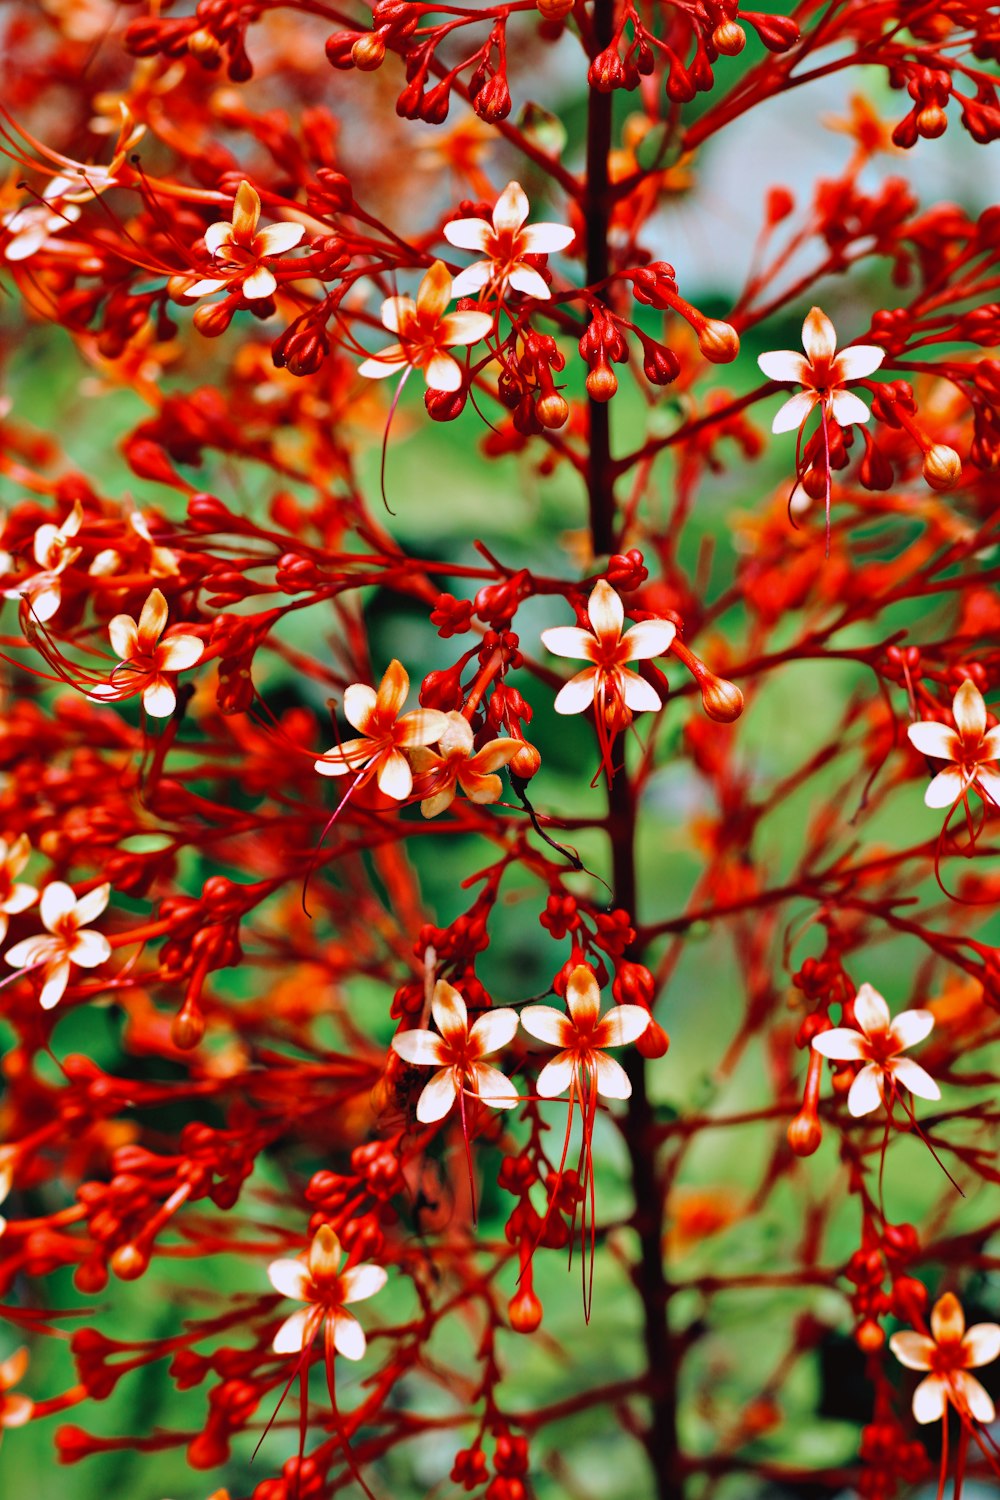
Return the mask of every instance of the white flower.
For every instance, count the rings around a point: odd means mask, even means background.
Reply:
[[[954,696],[952,709],[956,730],[937,721],[921,721],[908,726],[908,737],[918,751],[933,758],[953,762],[934,777],[925,792],[925,804],[933,809],[952,806],[971,786],[987,801],[1000,807],[1000,774],[990,766],[1000,757],[1000,725],[987,732],[985,704],[981,693],[971,680],[965,679]]]
[[[858,1029],[836,1028],[821,1033],[812,1040],[812,1048],[823,1056],[840,1061],[862,1060],[865,1064],[855,1078],[848,1095],[848,1109],[853,1116],[860,1117],[875,1110],[884,1096],[887,1080],[892,1080],[922,1098],[936,1100],[941,1097],[938,1085],[916,1061],[897,1055],[924,1039],[934,1027],[934,1017],[930,1011],[923,1009],[903,1011],[893,1020],[884,998],[868,983],[862,983],[854,1000],[854,1014]]]
[[[1000,1354],[1000,1325],[993,1323],[978,1324],[966,1330],[963,1309],[953,1294],[947,1293],[935,1303],[930,1319],[933,1338],[908,1329],[895,1334],[890,1338],[890,1349],[906,1368],[933,1371],[915,1389],[912,1404],[913,1416],[922,1424],[946,1418],[949,1400],[962,1415],[968,1415],[983,1423],[993,1423],[996,1414],[993,1402],[981,1383],[967,1371],[994,1362]]]
[[[524,260],[525,255],[556,252],[568,248],[575,236],[575,231],[567,226],[551,223],[525,224],[529,211],[528,199],[520,185],[513,180],[506,187],[495,205],[491,222],[475,218],[455,219],[444,226],[443,233],[450,244],[460,248],[481,251],[486,258],[464,269],[453,282],[452,293],[456,298],[471,295],[491,284],[500,288],[509,284],[513,289],[541,300],[550,298],[550,291],[543,277]]]
[[[871,413],[858,396],[844,388],[846,384],[872,374],[883,362],[886,352],[878,346],[852,345],[837,354],[835,329],[829,318],[818,307],[812,307],[804,322],[802,339],[806,357],[789,350],[767,352],[759,356],[758,363],[763,373],[775,381],[800,383],[806,389],[785,402],[774,417],[771,431],[777,434],[800,428],[817,405],[827,408],[840,426],[867,422]]]
[[[19,942],[5,954],[6,962],[19,970],[41,967],[43,984],[39,1001],[43,1009],[50,1009],[57,1005],[68,983],[72,965],[88,968],[97,967],[111,956],[111,947],[105,935],[85,927],[105,910],[110,896],[110,885],[105,883],[78,899],[70,886],[62,881],[54,881],[42,891],[39,910],[42,921],[50,936],[39,935]]]
[[[268,1276],[275,1289],[283,1296],[304,1302],[308,1305],[291,1314],[279,1327],[271,1346],[276,1354],[297,1354],[312,1341],[325,1318],[331,1319],[333,1343],[337,1351],[350,1360],[360,1360],[366,1351],[366,1338],[360,1322],[343,1307],[370,1298],[383,1288],[388,1279],[385,1269],[369,1262],[340,1272],[344,1252],[334,1231],[324,1224],[318,1230],[310,1246],[307,1264],[295,1259],[279,1259],[269,1265]]]

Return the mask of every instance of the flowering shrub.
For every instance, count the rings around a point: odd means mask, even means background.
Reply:
[[[127,1492],[278,1500],[472,1493],[494,1500],[899,1493],[1000,1475],[990,1382],[997,1353],[997,873],[990,860],[1000,788],[998,539],[1000,209],[919,200],[913,162],[946,131],[986,148],[1000,136],[996,7],[955,0],[838,0],[750,11],[734,0],[522,0],[473,6],[280,0],[14,0],[5,11],[0,272],[9,394],[0,417],[7,699],[0,735],[0,926],[4,940],[0,1278],[12,1340],[0,1356],[0,1474],[47,1448]],[[820,79],[844,87],[840,174],[790,190],[781,136],[729,304],[691,289],[671,227],[707,156],[792,91],[805,120]]]

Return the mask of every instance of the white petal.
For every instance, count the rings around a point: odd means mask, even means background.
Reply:
[[[475,1063],[473,1069],[476,1096],[485,1104],[491,1107],[506,1109],[513,1108],[518,1102],[517,1090],[510,1080],[498,1069],[483,1063]]]
[[[402,802],[411,794],[413,782],[411,767],[401,751],[394,749],[387,753],[382,759],[376,774],[376,779],[379,790],[385,795]]]
[[[996,1323],[984,1323],[970,1326],[962,1342],[966,1365],[970,1367],[978,1367],[992,1362],[1000,1356],[1000,1326]]]
[[[433,1018],[443,1037],[457,1043],[464,1043],[468,1032],[468,1013],[464,999],[460,993],[446,981],[439,980],[435,987],[431,1007]]]
[[[416,316],[416,307],[413,299],[407,296],[396,295],[385,299],[381,305],[380,316],[383,326],[392,332],[399,333],[401,324],[411,321]]]
[[[79,899],[75,904],[75,918],[78,926],[86,926],[103,913],[107,906],[110,897],[111,887],[109,883],[103,883]]]
[[[480,261],[462,271],[455,279],[453,285],[453,293],[456,298],[471,296],[477,293],[490,282],[493,272],[492,262],[486,261]]]
[[[907,1368],[927,1370],[931,1368],[936,1346],[932,1339],[914,1331],[909,1330],[895,1333],[889,1341],[890,1348],[898,1360]]]
[[[908,725],[907,734],[910,741],[920,753],[937,759],[957,761],[961,754],[961,744],[958,736],[953,729],[936,721],[922,721]]]
[[[315,1313],[313,1308],[302,1308],[291,1314],[280,1326],[273,1340],[272,1349],[274,1353],[285,1355],[302,1352],[313,1330],[311,1324],[315,1325]]]
[[[204,236],[204,242],[209,253],[213,256],[217,256],[221,248],[230,244],[232,236],[232,223],[225,221],[218,221],[207,227]]]
[[[257,266],[244,281],[241,288],[242,294],[246,300],[259,300],[271,296],[276,289],[277,283],[273,273],[265,266]]]
[[[551,254],[568,248],[576,238],[575,231],[570,227],[554,223],[544,222],[523,227],[518,240],[518,249],[521,254]]]
[[[142,702],[147,713],[154,718],[168,718],[173,712],[176,705],[176,695],[173,687],[165,678],[157,676],[148,682],[142,693]]]
[[[758,364],[762,372],[773,381],[801,384],[805,384],[811,372],[807,361],[797,352],[786,350],[765,352],[758,357]]]
[[[978,1379],[963,1371],[954,1375],[955,1383],[962,1395],[973,1417],[980,1422],[988,1424],[995,1420],[996,1413],[993,1401]]]
[[[575,1059],[570,1053],[563,1053],[550,1061],[542,1070],[536,1082],[536,1091],[541,1098],[553,1098],[565,1093],[573,1079],[575,1068]]]
[[[601,1020],[593,1036],[594,1045],[600,1048],[627,1045],[637,1040],[648,1028],[651,1018],[649,1011],[639,1005],[624,1003],[613,1005]]]
[[[982,695],[971,680],[966,679],[960,685],[953,699],[953,713],[957,727],[964,740],[977,746],[986,731],[986,709]]]
[[[482,219],[469,218],[451,221],[443,226],[443,234],[448,243],[458,248],[486,252],[493,233],[491,225]]]
[[[870,417],[870,411],[863,401],[854,393],[844,389],[837,389],[831,394],[830,403],[833,417],[841,427],[861,423],[867,423]]]
[[[591,633],[576,626],[559,626],[547,629],[541,633],[541,641],[552,654],[573,659],[593,660],[596,639]]]
[[[399,1033],[392,1038],[392,1048],[404,1061],[416,1066],[442,1066],[442,1056],[441,1038],[432,1032],[425,1030],[412,1030]]]
[[[175,672],[184,670],[196,664],[201,658],[204,652],[204,644],[198,637],[181,634],[166,637],[159,645],[157,659],[160,670]]]
[[[531,1005],[524,1008],[520,1014],[520,1022],[523,1029],[534,1037],[556,1047],[565,1047],[571,1044],[574,1039],[574,1029],[565,1014],[551,1006]]]
[[[445,343],[451,345],[471,345],[486,337],[493,329],[493,319],[489,314],[472,311],[456,311],[442,318],[439,327],[440,338]]]
[[[523,264],[515,264],[508,273],[507,279],[510,287],[521,293],[535,298],[539,300],[550,300],[551,294],[549,287],[538,271],[533,268]]]
[[[816,364],[832,360],[836,351],[836,334],[832,322],[819,308],[814,306],[810,311],[803,324],[802,338],[803,346],[811,363]]]
[[[868,1044],[861,1032],[850,1028],[835,1028],[823,1032],[813,1038],[811,1045],[813,1050],[824,1056],[838,1061],[857,1060],[868,1056]]]
[[[882,996],[868,982],[861,983],[854,1000],[854,1014],[858,1025],[867,1035],[880,1034],[887,1032],[891,1023],[891,1017],[888,1005]]]
[[[595,635],[600,639],[608,639],[615,641],[619,640],[624,620],[624,608],[621,598],[606,580],[600,579],[592,591],[588,601],[587,611]]]
[[[651,659],[664,655],[670,647],[676,635],[676,628],[671,622],[656,620],[646,620],[633,625],[622,635],[622,643],[628,650],[627,660]]]
[[[382,1267],[369,1262],[346,1270],[340,1279],[343,1303],[347,1304],[365,1300],[378,1293],[385,1285],[388,1279],[388,1272]]]
[[[528,216],[530,205],[526,194],[518,182],[512,180],[506,186],[495,205],[492,216],[493,230],[499,234],[504,231],[515,234],[525,222]]]
[[[408,360],[399,357],[400,351],[400,345],[394,345],[390,347],[391,357],[374,356],[365,360],[358,368],[358,374],[371,379],[383,379],[398,373],[408,368]]]
[[[591,667],[579,673],[564,684],[557,695],[553,705],[556,712],[565,715],[583,712],[589,708],[594,700],[598,677],[597,668]]]
[[[358,1362],[364,1355],[366,1350],[366,1337],[360,1324],[350,1313],[338,1312],[330,1315],[334,1321],[334,1330],[333,1339],[336,1350],[347,1359]]]
[[[477,1049],[480,1057],[492,1054],[510,1043],[518,1028],[518,1015],[513,1009],[505,1007],[486,1012],[477,1019],[470,1030],[470,1050]]]
[[[453,1067],[443,1068],[433,1076],[420,1095],[417,1103],[416,1116],[420,1123],[433,1123],[445,1117],[452,1108],[457,1097],[457,1088]]]
[[[61,881],[53,881],[43,890],[40,901],[40,913],[43,924],[51,932],[59,922],[76,909],[77,902],[75,894],[69,885]]]
[[[622,674],[624,703],[634,712],[658,710],[662,705],[661,699],[654,688],[635,673],[627,672]]]
[[[848,1109],[852,1116],[861,1117],[877,1109],[882,1099],[881,1088],[881,1070],[873,1064],[868,1064],[859,1072],[852,1085],[848,1095]]]
[[[366,684],[357,683],[349,685],[345,692],[343,705],[345,715],[351,725],[363,733],[368,733],[372,714],[376,711],[377,697],[375,689]]]
[[[440,350],[432,355],[425,368],[425,381],[429,389],[446,392],[451,392],[460,389],[462,382],[462,369],[452,356]]]
[[[84,968],[94,968],[107,961],[112,951],[108,939],[102,934],[93,930],[86,930],[78,933],[68,955],[72,962]]]
[[[923,1009],[913,1009],[902,1012],[894,1019],[890,1028],[890,1036],[895,1045],[901,1050],[914,1046],[925,1038],[934,1027],[935,1017],[931,1011]]]
[[[876,346],[862,345],[853,345],[847,347],[838,354],[832,374],[833,379],[839,381],[850,381],[867,377],[881,366],[885,358],[885,349]]]
[[[808,417],[816,404],[818,398],[812,392],[802,392],[793,396],[780,407],[772,422],[772,434],[781,434],[801,427]]]
[[[70,976],[70,963],[65,960],[47,967],[43,970],[44,982],[39,999],[40,1006],[44,1010],[49,1010],[56,1006],[64,993]]]
[[[940,808],[951,807],[961,796],[968,782],[957,766],[948,766],[935,776],[925,791],[924,799],[925,805],[931,808]]]
[[[109,636],[112,647],[122,661],[129,661],[138,654],[138,633],[136,623],[131,617],[125,614],[121,614],[112,618],[109,624]]]
[[[212,294],[226,287],[228,283],[225,279],[207,278],[196,282],[183,291],[183,296],[190,298],[198,298],[202,296]]]
[[[914,1392],[912,1404],[913,1415],[918,1423],[925,1424],[941,1419],[945,1414],[947,1404],[946,1387],[945,1381],[939,1376],[931,1375],[921,1381]]]
[[[893,1058],[886,1065],[897,1081],[919,1097],[930,1100],[939,1100],[941,1096],[940,1088],[927,1072],[914,1060],[907,1058]]]
[[[267,1268],[267,1275],[274,1289],[282,1295],[297,1301],[307,1301],[312,1281],[307,1268],[302,1261],[286,1258],[274,1261]]]
[[[279,256],[299,245],[305,233],[303,225],[289,222],[274,223],[259,233],[256,238],[255,253],[261,256]]]
[[[630,1098],[632,1091],[631,1084],[625,1071],[619,1063],[604,1053],[599,1052],[593,1055],[596,1072],[596,1084],[598,1093],[604,1097],[620,1099]]]

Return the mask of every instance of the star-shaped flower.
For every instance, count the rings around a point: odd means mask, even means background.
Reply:
[[[449,347],[470,345],[485,337],[494,324],[487,313],[458,311],[446,314],[445,310],[453,296],[451,276],[443,262],[435,261],[423,277],[415,300],[401,294],[388,298],[382,303],[381,316],[384,327],[399,336],[399,341],[364,361],[358,373],[369,378],[384,378],[411,368],[422,369],[429,389],[454,392],[462,386],[463,372],[457,360],[447,351]]]
[[[439,710],[421,708],[405,714],[401,713],[409,688],[409,677],[399,660],[390,662],[377,691],[366,684],[352,683],[344,694],[344,714],[361,735],[334,747],[314,762],[314,769],[321,775],[338,777],[353,771],[375,776],[379,788],[385,795],[402,802],[411,794],[413,781],[411,767],[403,751],[436,743],[448,728],[448,716]]]
[[[940,1089],[927,1072],[913,1060],[898,1055],[926,1038],[935,1024],[931,1011],[920,1009],[903,1011],[893,1020],[884,998],[867,982],[859,987],[853,1006],[857,1029],[843,1027],[827,1030],[812,1039],[812,1048],[823,1056],[840,1061],[861,1061],[865,1064],[854,1079],[848,1095],[848,1109],[853,1116],[859,1117],[874,1111],[883,1099],[888,1081],[900,1084],[919,1097],[932,1100],[940,1099]]]
[[[521,1011],[521,1024],[529,1034],[563,1050],[543,1067],[536,1084],[538,1094],[544,1098],[558,1097],[574,1084],[576,1096],[585,1099],[592,1091],[609,1098],[625,1099],[631,1095],[631,1084],[623,1068],[602,1049],[611,1046],[616,1047],[635,1042],[649,1026],[650,1014],[644,1007],[633,1004],[615,1004],[604,1016],[600,1017],[600,992],[595,975],[587,965],[578,965],[572,972],[567,983],[566,996],[568,1014],[563,1014],[549,1006],[531,1005]]]
[[[415,1066],[429,1066],[437,1069],[419,1096],[416,1108],[417,1119],[422,1123],[432,1123],[446,1117],[461,1094],[473,1095],[492,1108],[510,1109],[517,1103],[517,1091],[508,1078],[496,1068],[481,1061],[512,1041],[518,1026],[518,1015],[512,1008],[497,1008],[484,1012],[470,1027],[467,1008],[463,996],[446,981],[440,980],[435,987],[430,1011],[441,1035],[420,1029],[401,1032],[393,1038],[392,1047],[403,1060]]]
[[[410,752],[411,766],[419,777],[417,790],[421,796],[421,813],[432,819],[452,804],[459,787],[472,802],[489,803],[498,801],[502,793],[502,782],[495,772],[500,766],[508,764],[521,748],[523,742],[509,738],[494,739],[475,751],[473,730],[461,711],[452,711],[446,714],[448,725],[439,738],[436,749],[418,747]]]
[[[42,921],[49,934],[30,937],[14,945],[5,956],[7,963],[18,969],[41,968],[43,983],[39,1001],[43,1009],[50,1009],[57,1005],[64,992],[69,979],[72,965],[88,968],[97,967],[111,956],[111,948],[107,937],[86,926],[104,911],[110,895],[110,884],[103,884],[78,899],[69,884],[55,880],[42,891],[39,910]]]
[[[33,538],[33,557],[40,571],[4,592],[9,599],[26,596],[33,617],[44,624],[58,612],[61,601],[61,573],[80,556],[81,548],[72,543],[83,523],[83,510],[78,500],[61,525],[47,522],[38,527]]]
[[[330,1320],[334,1348],[347,1359],[360,1361],[366,1350],[365,1334],[358,1320],[344,1309],[348,1305],[370,1298],[383,1288],[388,1278],[385,1269],[372,1263],[366,1263],[341,1271],[345,1252],[332,1228],[322,1224],[311,1242],[307,1263],[293,1259],[279,1259],[268,1266],[268,1277],[277,1292],[307,1305],[286,1318],[275,1335],[272,1346],[276,1354],[298,1354],[312,1342],[326,1318]]]
[[[963,1309],[954,1294],[947,1293],[934,1304],[930,1320],[933,1338],[911,1330],[895,1333],[890,1340],[890,1349],[906,1368],[931,1372],[917,1387],[913,1395],[912,1408],[915,1419],[922,1424],[945,1418],[949,1401],[960,1414],[991,1424],[996,1416],[994,1403],[980,1382],[967,1371],[994,1362],[1000,1355],[1000,1324],[983,1322],[966,1330]]]
[[[868,422],[871,413],[857,395],[845,389],[847,384],[872,374],[884,362],[885,350],[873,345],[852,345],[837,354],[835,329],[829,318],[818,307],[812,307],[804,322],[802,339],[806,357],[789,350],[773,351],[759,355],[758,364],[764,374],[775,381],[801,384],[805,389],[785,402],[774,417],[771,431],[777,434],[800,428],[818,404],[828,409],[839,426]]]
[[[0,941],[6,935],[9,924],[9,917],[27,910],[38,898],[38,892],[34,886],[17,882],[16,878],[27,864],[31,851],[27,835],[22,834],[9,845],[5,839],[0,839]]]
[[[185,291],[186,296],[196,298],[227,288],[240,291],[246,300],[253,301],[271,296],[277,288],[277,280],[265,261],[288,252],[299,244],[306,231],[301,224],[282,222],[258,230],[261,208],[260,197],[250,183],[242,181],[235,197],[231,221],[216,221],[205,230],[204,240],[208,253],[220,262],[226,274],[198,280]]]
[[[111,643],[121,660],[112,673],[110,682],[93,687],[88,697],[105,701],[121,701],[141,691],[143,706],[152,717],[163,718],[172,715],[176,702],[175,688],[168,676],[192,666],[201,658],[205,646],[197,636],[176,632],[161,639],[168,619],[168,605],[160,590],[153,588],[144,604],[138,622],[126,614],[117,615],[110,621],[109,632]]]
[[[1000,725],[987,732],[985,702],[979,690],[971,680],[965,679],[954,695],[952,711],[955,722],[955,729],[937,721],[927,720],[908,725],[908,737],[917,750],[931,758],[953,762],[937,774],[926,789],[924,803],[931,808],[949,807],[956,803],[970,787],[995,806],[1000,806],[1000,775],[994,766],[1000,755]]]
[[[472,295],[489,285],[501,290],[506,286],[541,300],[548,300],[551,295],[546,282],[536,269],[527,264],[524,257],[530,254],[552,253],[567,248],[575,237],[575,230],[552,222],[526,225],[530,202],[519,183],[511,181],[495,204],[491,222],[476,218],[456,219],[444,225],[443,232],[449,243],[459,248],[479,251],[486,257],[462,271],[452,285],[452,296],[459,297]]]

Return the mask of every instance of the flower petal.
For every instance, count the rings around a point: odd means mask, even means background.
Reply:
[[[932,1339],[914,1331],[909,1330],[895,1333],[889,1340],[890,1348],[897,1359],[907,1368],[927,1370],[931,1369],[936,1346]]]
[[[508,1109],[515,1107],[518,1102],[517,1090],[509,1078],[498,1069],[483,1063],[474,1063],[472,1069],[475,1093],[482,1103],[494,1108]]]
[[[183,296],[189,298],[199,298],[203,296],[212,294],[228,286],[227,280],[220,278],[202,278],[183,290]]]
[[[486,253],[493,236],[492,227],[487,221],[479,218],[460,218],[444,224],[442,232],[444,237],[453,247]]]
[[[201,658],[204,652],[204,644],[197,636],[182,634],[165,637],[157,649],[157,664],[160,670],[174,672],[184,670],[196,664]]]
[[[588,966],[580,964],[573,969],[567,981],[566,994],[567,1008],[574,1024],[579,1030],[589,1032],[597,1023],[600,1007],[600,990],[594,973]]]
[[[341,1276],[340,1281],[343,1304],[349,1304],[368,1299],[379,1292],[387,1283],[389,1273],[382,1267],[369,1262],[346,1270]]]
[[[509,286],[516,291],[540,300],[551,300],[551,293],[547,283],[537,270],[523,263],[516,263],[509,271],[507,278]]]
[[[305,228],[300,224],[284,221],[271,225],[257,234],[253,252],[261,257],[282,255],[299,245],[305,234]]]
[[[854,1000],[854,1013],[858,1026],[869,1036],[887,1034],[891,1024],[891,1015],[886,1001],[868,982],[861,983]]]
[[[965,1321],[964,1312],[958,1299],[952,1292],[948,1292],[936,1301],[932,1309],[930,1320],[933,1337],[939,1343],[960,1343],[965,1333]]]
[[[914,1392],[912,1403],[912,1409],[914,1417],[918,1423],[925,1424],[941,1419],[945,1414],[947,1403],[947,1387],[945,1381],[939,1375],[931,1375],[922,1380]]]
[[[802,426],[819,400],[813,392],[802,392],[793,396],[781,406],[772,421],[772,434],[779,434],[794,430]]]
[[[412,298],[407,296],[395,295],[384,300],[381,306],[380,315],[383,326],[392,332],[399,333],[402,327],[411,322],[416,317],[416,306]]]
[[[509,763],[512,758],[520,751],[523,741],[502,737],[485,744],[459,771],[459,775],[470,781],[480,778],[486,779],[490,773]]]
[[[577,626],[558,626],[546,629],[541,633],[540,640],[552,654],[573,659],[593,660],[596,644],[595,636]]]
[[[979,768],[974,781],[974,785],[984,799],[996,807],[1000,807],[1000,774]]]
[[[438,330],[442,342],[448,345],[470,345],[486,337],[493,327],[493,319],[489,314],[473,311],[457,311],[441,319]]]
[[[206,248],[212,257],[217,257],[222,247],[229,247],[232,242],[232,224],[227,221],[216,221],[206,229],[203,237]]]
[[[393,1049],[404,1061],[416,1066],[435,1066],[440,1067],[443,1061],[441,1043],[441,1037],[427,1030],[417,1029],[398,1033],[392,1040],[391,1045]]]
[[[21,883],[14,883],[10,889],[7,899],[0,906],[0,911],[10,915],[22,913],[34,904],[38,897],[38,892],[34,887]]]
[[[629,1044],[637,1040],[647,1030],[651,1019],[650,1012],[643,1007],[635,1004],[624,1003],[613,1005],[600,1021],[593,1034],[593,1044],[597,1047],[620,1046]]]
[[[422,747],[439,742],[449,729],[448,715],[439,710],[422,708],[411,711],[401,717],[397,726],[397,743],[405,748]]]
[[[366,1349],[366,1336],[358,1320],[346,1312],[340,1311],[329,1314],[333,1322],[333,1341],[336,1349],[343,1357],[356,1362],[364,1356]]]
[[[319,774],[327,776],[339,776],[362,769],[377,753],[375,743],[367,737],[351,738],[332,748],[314,762],[313,769]]]
[[[46,1010],[54,1008],[63,996],[70,977],[70,962],[65,959],[45,967],[43,971],[44,983],[39,998],[41,1009]]]
[[[958,766],[948,766],[936,775],[925,790],[924,801],[928,808],[940,808],[951,807],[961,796],[969,782]]]
[[[802,337],[803,347],[809,360],[814,365],[831,362],[836,354],[836,334],[832,321],[815,305],[810,311],[803,324]]]
[[[907,726],[907,735],[910,741],[921,754],[944,760],[957,761],[961,755],[961,743],[959,737],[953,729],[937,721],[923,721]]]
[[[758,366],[770,380],[800,384],[806,384],[811,374],[809,365],[802,355],[790,350],[769,351],[758,356]]]
[[[993,1401],[977,1378],[961,1370],[953,1376],[954,1383],[973,1417],[980,1422],[988,1424],[995,1420],[996,1413]]]
[[[71,887],[63,881],[53,881],[42,892],[40,902],[40,914],[43,924],[50,932],[55,930],[55,926],[76,909],[77,899]]]
[[[565,715],[585,712],[594,701],[599,671],[594,667],[590,667],[577,674],[564,684],[555,698],[553,706],[557,713]]]
[[[272,1343],[272,1349],[274,1353],[285,1355],[300,1352],[309,1340],[313,1331],[312,1324],[316,1323],[316,1312],[312,1307],[300,1309],[290,1315],[280,1326]]]
[[[454,279],[453,290],[455,297],[459,298],[475,295],[485,286],[489,284],[493,273],[492,263],[488,261],[480,261],[465,269]]]
[[[835,420],[841,427],[861,423],[867,423],[870,418],[870,411],[863,401],[852,392],[842,388],[833,391],[830,400],[831,411]]]
[[[914,1046],[925,1038],[934,1027],[935,1019],[933,1013],[925,1009],[913,1009],[902,1012],[894,1018],[889,1031],[889,1035],[894,1044],[901,1050]]]
[[[831,375],[833,381],[844,382],[861,379],[870,375],[882,365],[886,351],[878,346],[864,345],[850,345],[837,355]]]
[[[147,655],[152,653],[167,623],[168,617],[168,607],[165,597],[159,589],[153,588],[142,606],[137,627],[137,634],[139,650]]]
[[[260,300],[272,295],[277,287],[277,282],[272,272],[265,266],[257,266],[243,282],[241,289],[244,298],[249,301]]]
[[[417,293],[416,304],[422,318],[430,322],[440,320],[452,296],[451,288],[452,284],[451,277],[443,261],[435,260],[422,279]]]
[[[176,694],[172,685],[164,677],[154,677],[148,681],[142,693],[143,707],[152,718],[167,718],[172,714],[176,705]]]
[[[431,1007],[433,1018],[443,1037],[450,1042],[464,1044],[469,1033],[468,1016],[466,1004],[462,995],[446,981],[440,979],[435,986]]]
[[[409,363],[400,344],[394,344],[379,353],[365,360],[358,368],[358,374],[366,378],[375,379],[387,378],[408,368]]]
[[[616,642],[620,639],[624,618],[624,608],[621,598],[606,580],[600,579],[595,585],[588,601],[587,612],[595,634],[599,640]]]
[[[910,1058],[892,1058],[886,1065],[896,1080],[918,1097],[930,1100],[939,1100],[941,1096],[940,1088],[923,1067]]]
[[[16,969],[32,967],[41,962],[60,948],[59,940],[50,937],[42,936],[34,936],[21,941],[8,950],[4,956],[6,962]]]
[[[826,1057],[840,1061],[856,1060],[869,1057],[869,1049],[867,1041],[861,1032],[850,1028],[836,1028],[822,1032],[813,1038],[811,1045],[813,1050]]]
[[[992,1362],[1000,1356],[1000,1326],[996,1323],[983,1323],[974,1325],[967,1330],[962,1343],[966,1367],[978,1367]]]
[[[861,1069],[850,1088],[847,1101],[850,1114],[855,1117],[861,1117],[877,1109],[882,1099],[881,1085],[882,1075],[880,1068],[870,1063]]]
[[[349,723],[363,734],[369,734],[372,726],[371,722],[378,702],[375,690],[367,684],[353,683],[345,690],[343,703],[344,713]],[[407,696],[404,689],[403,700]],[[408,689],[408,679],[405,687]]]
[[[405,756],[400,750],[391,749],[381,756],[376,774],[376,779],[379,791],[397,801],[405,801],[412,792],[413,781],[411,768]]]
[[[105,882],[79,898],[75,905],[74,915],[78,926],[86,926],[102,914],[108,905],[111,889],[110,883]]]
[[[520,1023],[523,1029],[534,1037],[551,1045],[562,1048],[571,1045],[575,1038],[575,1031],[572,1024],[564,1013],[546,1005],[529,1005],[520,1012]]]
[[[566,1092],[572,1082],[576,1065],[574,1056],[565,1051],[553,1059],[541,1070],[536,1082],[536,1091],[541,1098],[555,1098]]]
[[[496,202],[492,216],[493,229],[498,235],[505,232],[513,235],[520,229],[527,219],[530,207],[528,197],[518,182],[512,180],[507,185]]]
[[[462,382],[462,368],[452,356],[439,350],[431,355],[424,368],[425,383],[429,389],[450,392],[460,389]]]
[[[974,746],[978,745],[986,731],[986,709],[982,694],[971,680],[966,679],[960,685],[953,699],[953,713],[959,733],[966,742]]]
[[[108,626],[111,645],[121,661],[129,661],[138,654],[138,632],[136,622],[126,614],[119,614],[112,618]]]
[[[300,1301],[308,1301],[312,1282],[307,1268],[300,1260],[285,1258],[271,1262],[267,1268],[267,1274],[273,1288],[283,1296]]]
[[[508,1006],[488,1011],[478,1017],[469,1032],[470,1052],[480,1057],[489,1055],[508,1045],[516,1033],[519,1022],[517,1012]]]
[[[85,930],[79,932],[72,946],[68,952],[68,958],[74,963],[83,968],[94,968],[107,961],[112,951],[108,939],[102,934],[93,930]]]
[[[1000,759],[1000,725],[993,727],[984,737],[981,749],[981,759],[986,760],[995,760]]]
[[[608,1098],[623,1099],[630,1098],[632,1091],[631,1084],[625,1071],[618,1062],[602,1052],[595,1052],[592,1058],[596,1075],[596,1086],[598,1094]]]
[[[451,1111],[457,1097],[457,1087],[454,1067],[445,1067],[435,1074],[424,1088],[418,1099],[416,1109],[416,1117],[419,1122],[425,1124],[434,1123],[443,1118]]]
[[[259,195],[250,183],[243,179],[240,184],[235,197],[232,215],[232,235],[248,240],[254,233],[260,217],[261,203]]]
[[[654,687],[636,674],[631,672],[622,672],[621,679],[623,696],[626,706],[634,712],[658,710],[663,704]]]
[[[395,657],[390,662],[380,682],[376,697],[376,709],[379,719],[383,722],[395,720],[401,712],[409,691],[409,678],[405,669]]]
[[[518,249],[521,254],[551,254],[568,248],[577,236],[572,227],[550,222],[542,222],[536,224],[525,226],[518,237]]]
[[[676,635],[676,628],[672,622],[656,620],[647,620],[632,625],[622,636],[621,643],[627,650],[626,660],[630,661],[660,657],[668,651]]]

